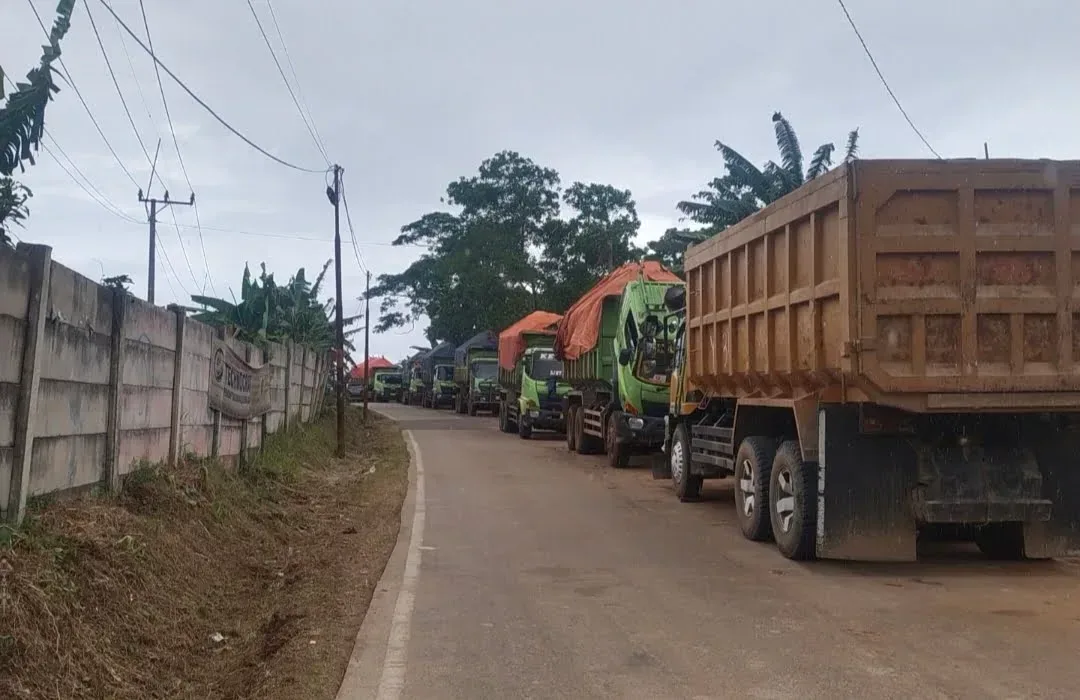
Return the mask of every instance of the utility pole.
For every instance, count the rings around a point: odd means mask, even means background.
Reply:
[[[162,211],[170,205],[185,206],[194,206],[195,196],[192,191],[188,202],[170,200],[167,189],[162,199],[150,198],[145,197],[142,188],[138,192],[138,201],[145,204],[149,204],[149,238],[148,261],[147,300],[150,304],[155,304],[156,256],[156,228],[158,209],[158,204],[163,205]]]
[[[335,301],[335,319],[337,356],[336,377],[336,437],[337,441],[336,453],[339,458],[344,457],[345,449],[345,384],[344,361],[344,336],[342,290],[340,217],[341,183],[342,168],[335,164],[333,168],[334,181],[333,188],[327,188],[327,195],[334,207],[334,223],[335,227],[334,254],[336,284]]]
[[[364,365],[365,387],[363,394],[363,415],[365,423],[368,419],[368,396],[371,385],[370,368],[369,340],[370,334],[370,283],[371,275],[370,271],[366,271],[364,327],[365,334],[364,351]]]

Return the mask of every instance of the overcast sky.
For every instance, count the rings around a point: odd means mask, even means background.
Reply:
[[[721,138],[758,163],[776,157],[770,117],[778,108],[792,121],[806,152],[859,126],[863,157],[930,157],[887,95],[835,0],[799,0],[729,3],[712,0],[430,0],[354,2],[339,0],[275,0],[273,4],[308,107],[333,161],[344,165],[346,189],[364,263],[376,274],[402,271],[421,251],[388,246],[402,225],[437,207],[446,185],[501,149],[513,149],[559,171],[564,181],[600,181],[633,190],[643,224],[642,243],[678,222],[674,204],[721,171],[712,143]],[[845,0],[890,85],[930,144],[945,157],[977,157],[988,140],[992,156],[1080,158],[1076,87],[1080,80],[1080,4],[1072,0],[905,0]],[[314,272],[332,255],[333,216],[322,175],[296,172],[266,159],[230,133],[163,75],[180,149],[199,201],[203,242],[189,208],[175,208],[180,235],[166,212],[158,231],[171,265],[159,256],[157,303],[185,302],[189,293],[237,294],[244,263],[264,263],[283,282],[301,265]],[[144,0],[157,54],[165,64],[228,122],[271,153],[306,168],[325,167],[273,63],[245,0]],[[46,153],[21,179],[35,191],[24,240],[50,244],[56,260],[92,278],[129,273],[141,298],[146,294],[147,225],[126,221],[95,202]],[[174,199],[188,196],[148,56],[120,31],[99,0],[88,0],[125,98],[151,156],[160,137],[159,170]],[[62,48],[65,63],[120,160],[143,186],[151,168],[122,109],[81,0]],[[108,201],[139,221],[146,220],[135,190],[72,90],[65,87],[47,110],[49,134]],[[43,37],[27,0],[0,0],[0,65],[19,78],[38,61]],[[397,360],[423,339],[421,327],[372,337],[372,352]],[[364,274],[346,239],[343,266],[347,315],[359,310]],[[109,0],[122,19],[142,35],[138,0]],[[255,5],[276,48],[280,47],[264,0]],[[32,0],[49,26],[56,0]]]

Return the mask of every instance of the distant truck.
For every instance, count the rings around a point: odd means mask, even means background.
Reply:
[[[425,350],[407,358],[402,364],[402,388],[401,403],[407,405],[420,405],[423,392],[423,382],[421,378],[421,356],[429,351]]]
[[[443,406],[452,406],[456,389],[453,379],[454,345],[444,342],[420,356],[420,365],[419,374],[421,383],[420,392],[420,406],[429,408],[437,409]]]
[[[554,345],[555,355],[564,361],[565,378],[572,388],[564,398],[568,423],[567,448],[580,454],[606,454],[610,465],[617,468],[627,467],[632,454],[658,453],[664,444],[664,423],[668,410],[670,363],[657,362],[664,354],[651,347],[658,335],[656,331],[667,313],[663,302],[668,289],[683,287],[683,280],[659,263],[649,261],[642,263],[629,263],[611,272],[571,306],[560,323]]]
[[[516,433],[523,439],[529,439],[536,429],[564,432],[566,428],[563,400],[570,387],[562,379],[562,362],[556,359],[553,350],[555,327],[561,317],[557,314],[544,311],[534,311],[500,333],[498,347],[499,410],[500,430],[505,433]]]
[[[670,480],[683,501],[697,497],[704,479],[734,476],[737,521],[747,539],[770,541],[790,559],[914,560],[918,536],[964,535],[992,558],[1047,558],[1080,553],[1080,310],[1075,299],[1080,279],[1080,162],[1002,160],[870,161],[851,162],[809,183],[686,253],[687,292],[670,292],[666,304],[671,314],[660,332],[675,341],[677,370],[673,379],[664,459],[653,475]]]
[[[402,372],[400,368],[380,368],[373,371],[373,375],[370,398],[376,402],[400,401],[403,392],[402,379]]]
[[[454,400],[456,413],[474,416],[480,411],[498,412],[498,336],[491,331],[483,331],[464,343],[455,350],[454,363],[454,381],[456,388]]]

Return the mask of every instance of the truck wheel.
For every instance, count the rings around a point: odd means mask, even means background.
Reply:
[[[750,436],[742,441],[735,459],[735,492],[736,514],[741,531],[747,539],[754,541],[768,541],[772,535],[769,502],[770,476],[775,454],[775,443],[771,439],[760,436]]]
[[[786,441],[779,447],[773,460],[769,491],[769,508],[773,534],[778,548],[785,557],[795,560],[810,560],[816,556],[817,470],[815,464],[803,462],[800,446],[797,441]]]
[[[693,501],[699,499],[704,477],[691,473],[691,456],[690,441],[685,425],[680,424],[676,428],[670,447],[669,463],[674,491],[681,502]]]
[[[514,426],[511,426],[508,415],[507,408],[504,403],[500,405],[499,422],[499,427],[502,432],[508,434],[514,432]]]
[[[568,407],[566,415],[566,441],[568,452],[576,452],[577,444],[576,416],[577,408],[574,404]]]
[[[477,416],[477,407],[470,396],[466,406],[466,411],[469,416]]]
[[[530,439],[532,434],[532,429],[530,424],[524,418],[519,416],[517,423],[517,430],[518,434],[521,439]]]
[[[618,411],[612,411],[607,420],[605,432],[605,447],[608,458],[609,466],[619,469],[625,468],[629,465],[630,455],[629,446],[619,443],[617,439],[617,419]]]
[[[576,453],[580,455],[586,455],[591,454],[589,436],[584,433],[584,414],[585,410],[583,406],[576,407],[574,419],[575,445]]]
[[[997,560],[1025,560],[1023,529],[1022,523],[1012,522],[1003,522],[1001,523],[992,523],[979,527],[974,538],[977,547],[987,558]]]

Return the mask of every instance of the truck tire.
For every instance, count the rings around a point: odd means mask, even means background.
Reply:
[[[1021,560],[1026,558],[1024,549],[1023,524],[1016,522],[989,523],[978,528],[975,534],[974,541],[979,549],[987,558],[995,560]]]
[[[769,514],[777,547],[784,556],[793,560],[811,560],[816,556],[817,465],[803,461],[798,441],[785,441],[777,450],[773,461],[769,487]]]
[[[512,426],[509,419],[507,408],[504,401],[500,403],[499,422],[499,427],[501,432],[509,434],[515,431],[516,426]]]
[[[580,455],[587,455],[592,454],[589,448],[591,445],[589,439],[591,436],[585,434],[584,429],[584,406],[576,407],[574,419],[575,445],[576,453]]]
[[[527,420],[519,416],[517,423],[517,430],[518,436],[522,439],[530,439],[532,434],[532,429]]]
[[[754,541],[768,541],[772,535],[769,494],[770,486],[770,477],[775,455],[775,443],[772,439],[761,436],[749,436],[742,441],[737,452],[734,466],[736,515],[741,530],[745,538]]]
[[[570,405],[567,410],[566,415],[566,444],[569,452],[576,452],[577,442],[576,419],[577,405]]]
[[[618,411],[612,411],[607,418],[605,429],[605,450],[607,454],[609,466],[618,469],[626,468],[629,464],[630,458],[630,451],[628,446],[624,444],[620,444],[617,439],[617,421]]]
[[[467,402],[466,409],[467,415],[475,417],[477,414],[477,407],[473,401],[471,395],[470,396]]]
[[[674,492],[681,502],[695,501],[699,499],[703,481],[702,475],[691,474],[691,445],[687,430],[684,424],[679,424],[676,428],[670,447],[669,464]]]

